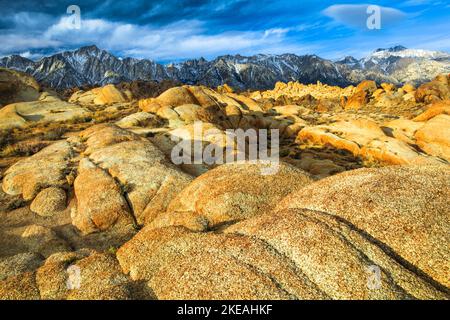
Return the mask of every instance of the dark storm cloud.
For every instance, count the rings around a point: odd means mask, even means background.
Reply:
[[[83,0],[14,0],[0,0],[0,55],[16,53],[35,57],[41,53],[76,48],[83,45],[95,44],[116,54],[167,60],[194,58],[199,56],[212,57],[223,54],[286,53],[315,53],[330,56],[353,54],[361,55],[374,48],[392,44],[415,45],[425,48],[446,50],[450,47],[448,34],[448,8],[440,2],[419,0],[399,1],[377,0],[377,4],[384,6],[383,16],[396,23],[395,28],[388,28],[375,32],[370,32],[364,28],[366,4],[356,0],[341,1],[291,0],[150,0],[107,0],[103,1]],[[82,26],[80,30],[69,30],[67,10],[68,5],[77,5],[81,8]]]

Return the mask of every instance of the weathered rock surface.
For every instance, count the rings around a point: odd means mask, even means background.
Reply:
[[[162,125],[162,119],[150,113],[143,112],[139,112],[130,115],[116,122],[116,125],[120,127],[125,129],[137,127],[158,127]]]
[[[233,127],[233,116],[237,116],[242,119],[243,113],[246,114],[263,111],[257,102],[245,96],[231,93],[222,94],[205,87],[193,86],[184,86],[170,89],[158,97],[139,101],[139,106],[143,111],[157,114],[161,118],[167,119],[172,127],[176,127],[184,124],[188,124],[198,120],[209,122],[223,126],[224,128]]]
[[[196,86],[182,86],[184,87],[172,88],[159,97],[139,101],[141,109],[147,112],[150,112],[167,121],[169,127],[175,129],[179,128],[184,130],[187,126],[199,121],[207,124],[212,124],[222,130],[231,129],[278,129],[281,137],[291,137],[297,134],[300,129],[305,126],[305,122],[297,116],[282,112],[278,115],[276,112],[266,113],[257,101],[243,95],[239,95],[232,93],[219,93],[208,88]]]
[[[22,238],[25,244],[29,249],[32,252],[38,253],[46,257],[56,252],[65,251],[71,248],[69,246],[62,238],[61,240],[54,231],[49,228],[38,225],[31,225],[26,228],[22,235]]]
[[[72,103],[76,103],[84,105],[105,105],[117,103],[123,103],[128,102],[132,100],[132,93],[128,90],[121,91],[114,85],[110,84],[103,87],[95,88],[91,90],[86,92],[82,91],[77,91],[70,97],[69,102]]]
[[[190,184],[171,201],[166,212],[157,217],[151,225],[155,227],[174,226],[180,225],[196,231],[202,231],[216,228],[224,224],[241,220],[270,211],[280,200],[291,192],[298,190],[312,182],[308,174],[288,164],[280,162],[279,167],[271,174],[264,175],[265,171],[272,168],[264,164],[229,164],[223,165],[204,174],[196,179]]]
[[[35,272],[26,272],[15,276],[12,276],[0,281],[0,296],[2,300],[39,300],[40,296],[39,291],[36,284],[35,276]]]
[[[68,252],[62,252],[56,253],[47,258],[43,264],[36,270],[36,282],[42,299],[53,300],[66,299],[71,291],[81,287],[83,280],[81,277],[81,269],[75,264],[79,261],[90,256],[93,252],[90,250],[78,250],[80,251]],[[94,279],[84,279],[89,281]]]
[[[329,125],[323,125],[312,127],[308,127],[301,130],[297,138],[298,143],[317,145],[330,145],[338,149],[347,150],[356,156],[360,156],[367,161],[372,162],[374,161],[389,164],[415,164],[438,163],[437,159],[420,154],[414,149],[406,143],[386,135],[376,123],[370,120],[360,119],[358,120],[342,121],[333,123]]]
[[[72,156],[72,150],[68,142],[58,142],[42,150],[38,153],[30,157],[20,161],[13,165],[5,172],[2,185],[3,189],[7,194],[14,195],[22,195],[25,200],[33,200],[38,194],[42,190],[49,187],[61,187],[67,182],[65,176],[65,171]]]
[[[106,230],[118,222],[132,224],[144,224],[147,215],[152,217],[160,211],[164,211],[170,200],[190,182],[192,178],[182,172],[169,162],[161,151],[146,139],[113,125],[98,125],[85,130],[77,137],[53,144],[33,156],[20,161],[6,171],[2,186],[4,191],[11,195],[22,195],[25,200],[33,200],[37,195],[31,209],[41,214],[50,214],[50,211],[62,208],[62,203],[57,204],[58,208],[39,208],[43,206],[56,206],[47,195],[37,196],[41,190],[51,187],[68,187],[68,177],[75,173],[74,190],[77,204],[72,208],[73,224],[85,234]],[[82,151],[82,155],[76,154]]]
[[[90,111],[94,122],[116,122],[94,125],[87,123],[63,123],[66,140],[44,142],[49,146],[28,157],[14,149],[29,143],[26,130],[18,129],[0,132],[1,155],[12,155],[0,161],[0,183],[5,193],[0,193],[0,281],[0,299],[413,299],[450,299],[448,234],[449,224],[450,169],[448,100],[444,100],[447,76],[439,77],[428,87],[396,86],[365,81],[357,88],[331,87],[320,83],[305,86],[298,83],[279,84],[271,91],[237,94],[227,87],[214,90],[201,86],[175,87],[157,97],[140,101],[142,112],[131,114],[135,109],[123,109],[123,99],[130,101],[129,86],[109,86],[73,95],[74,107]],[[279,166],[247,162],[220,165],[213,160],[228,148],[234,157],[238,154],[249,156],[248,150],[240,153],[234,141],[228,140],[226,130],[239,128],[259,133],[263,129],[279,129]],[[199,154],[212,156],[191,164],[179,161],[179,142],[186,143],[186,159],[193,161]],[[45,92],[33,106],[66,103]],[[365,101],[355,110],[345,111],[345,105],[360,91]],[[9,119],[34,123],[31,129],[41,130],[38,118],[24,118],[15,111]],[[104,113],[116,113],[123,117],[102,118]],[[355,170],[364,166],[382,167]],[[256,143],[248,138],[247,147]]]
[[[298,273],[304,274],[323,294],[332,299],[379,299],[442,298],[447,295],[427,280],[409,270],[384,251],[384,247],[366,236],[363,230],[355,230],[345,222],[338,219],[329,214],[314,210],[300,209],[289,209],[256,217],[240,223],[228,228],[225,232],[258,239],[269,245],[298,268]],[[374,288],[370,286],[370,270],[375,267],[380,269],[378,282],[374,284]]]
[[[371,95],[375,93],[377,89],[377,84],[373,81],[366,80],[362,82],[356,87],[355,92],[347,101],[345,107],[346,110],[358,110],[368,103],[370,99]]]
[[[327,85],[321,83],[304,85],[304,84],[297,82],[291,82],[287,83],[277,82],[273,90],[261,91],[256,91],[250,96],[256,100],[267,99],[280,100],[280,98],[287,97],[295,100],[299,99],[299,105],[309,105],[313,103],[313,100],[319,100],[338,99],[342,96],[349,96],[353,93],[354,87],[352,86],[344,89],[340,87]]]
[[[126,201],[122,194],[122,190],[116,181],[107,173],[103,169],[99,168],[87,159],[83,159],[80,163],[78,170],[79,174],[75,180],[74,187],[75,194],[77,201],[77,206],[71,211],[72,222],[80,231],[86,234],[97,231],[102,231],[106,230],[112,226],[118,221],[132,223],[131,214],[130,210]]]
[[[65,190],[55,187],[51,187],[41,191],[36,197],[31,204],[30,207],[31,210],[39,215],[44,216],[52,216],[65,209],[67,199]]]
[[[54,122],[62,122],[81,118],[89,116],[89,111],[77,105],[65,102],[54,96],[44,93],[43,93],[37,101],[16,103],[8,105],[0,110],[0,129],[7,129],[24,127],[28,124],[39,121],[43,123]]]
[[[429,120],[434,117],[441,114],[445,114],[450,115],[450,100],[443,100],[445,101],[441,101],[431,104],[424,113],[421,114],[414,118],[414,121],[425,121]]]
[[[450,75],[441,75],[436,77],[433,81],[423,84],[418,88],[415,94],[415,97],[418,102],[422,102],[429,103],[436,102],[442,100],[450,99],[450,83],[449,79]]]
[[[344,167],[338,165],[329,159],[315,159],[311,154],[305,154],[301,159],[297,159],[285,158],[284,160],[289,163],[311,174],[313,178],[318,179],[324,178],[334,174],[339,173],[345,171]]]
[[[80,250],[74,252],[62,251],[49,256],[44,263],[30,265],[22,270],[17,270],[6,278],[0,280],[0,295],[2,299],[28,299],[37,300],[41,299],[52,300],[59,300],[63,299],[74,300],[122,300],[134,298],[140,298],[128,277],[124,275],[116,259],[110,254],[99,253],[91,250]]]
[[[201,122],[197,122],[193,124],[184,125],[172,130],[160,134],[150,139],[166,156],[174,161],[185,172],[194,176],[198,176],[217,166],[217,163],[196,162],[197,157],[202,158],[204,154],[211,156],[211,159],[220,158],[223,162],[228,148],[231,154],[236,155],[235,151],[236,147],[235,143],[228,138],[224,131],[217,126],[210,123]],[[220,157],[218,153],[214,154],[215,150],[221,151],[224,157]]]
[[[396,166],[377,169],[361,169],[344,173],[318,182],[290,195],[279,204],[278,210],[302,208],[317,211],[317,216],[331,217],[344,224],[378,246],[388,255],[436,288],[441,290],[449,286],[448,271],[448,257],[450,253],[447,244],[450,240],[448,232],[449,217],[450,175],[450,168],[446,165],[440,166]]]
[[[421,122],[416,122],[411,120],[403,119],[398,119],[396,120],[390,121],[386,123],[381,127],[384,133],[389,136],[393,137],[408,144],[413,145],[415,144],[415,138],[414,136],[417,130],[419,130],[424,124]]]
[[[285,198],[277,209],[253,216],[214,232],[197,233],[181,227],[154,228],[149,225],[118,250],[117,256],[123,271],[136,281],[146,281],[158,299],[413,299],[449,299],[446,259],[448,254],[446,229],[448,225],[446,196],[450,190],[449,169],[445,166],[396,166],[382,169],[364,169],[338,175],[309,185]],[[380,279],[370,283],[374,270],[379,270]]]
[[[105,254],[94,253],[87,257],[76,262],[76,264],[71,264],[80,269],[80,284],[79,288],[75,288],[68,293],[67,300],[89,300],[93,299],[100,300],[124,300],[132,298],[132,294],[127,277],[123,274],[117,261],[113,256]]]
[[[117,255],[123,270],[135,280],[148,280],[148,285],[159,299],[229,299],[290,299],[301,298],[305,299],[326,298],[326,296],[288,261],[262,241],[236,235],[214,234],[210,233],[204,234],[191,233],[180,227],[174,227],[158,229],[151,229],[147,227],[119,250]]]
[[[444,114],[432,118],[423,125],[415,134],[416,141],[418,146],[427,153],[431,155],[443,158],[450,162],[450,115]]]
[[[89,159],[104,170],[121,185],[134,216],[139,224],[143,224],[149,219],[151,220],[155,213],[164,210],[172,198],[188,184],[192,178],[188,175],[183,173],[168,161],[162,152],[150,142],[137,136],[133,136],[127,141],[113,144],[91,153]],[[98,138],[95,134],[88,139],[87,143],[92,150],[91,141]],[[118,128],[111,129],[118,131]]]
[[[37,269],[43,262],[43,258],[40,254],[34,253],[22,253],[13,256],[2,258],[0,260],[0,281],[10,277],[16,276],[26,272],[31,272]]]

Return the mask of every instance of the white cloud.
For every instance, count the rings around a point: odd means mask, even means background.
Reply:
[[[0,40],[1,46],[0,50],[1,53],[16,52],[28,51],[34,49],[46,48],[51,47],[57,47],[62,45],[62,43],[51,39],[45,39],[31,35],[10,34],[0,35]]]
[[[29,51],[26,51],[19,54],[19,55],[25,58],[33,60],[37,60],[41,58],[42,58],[43,55],[38,53],[33,53]]]
[[[326,16],[331,18],[338,23],[352,27],[365,29],[367,25],[367,21],[370,15],[367,12],[368,7],[372,5],[369,4],[344,4],[340,5],[333,5],[325,9],[322,13]],[[384,7],[380,6],[381,11],[381,15],[382,27],[385,27],[391,24],[402,21],[406,17],[405,13],[397,9],[388,7]]]
[[[73,29],[70,18],[64,17],[56,24],[52,26],[44,33],[43,37],[46,41],[65,42],[69,41],[71,45],[78,46],[88,44],[95,44],[102,48],[121,53],[125,55],[140,58],[151,58],[157,60],[163,60],[196,58],[200,56],[213,57],[226,53],[232,53],[250,54],[256,52],[265,52],[282,53],[289,52],[300,53],[313,48],[290,45],[286,38],[287,33],[293,29],[281,28],[256,31],[228,32],[210,35],[202,22],[197,20],[185,20],[162,27],[141,26],[132,24],[123,24],[99,19],[91,20],[86,19],[82,20],[80,29]],[[298,30],[303,30],[306,26],[300,26]]]
[[[272,28],[274,29],[269,29],[264,32],[264,37],[269,37],[273,35],[280,36],[282,36],[289,32],[291,30],[288,28]]]

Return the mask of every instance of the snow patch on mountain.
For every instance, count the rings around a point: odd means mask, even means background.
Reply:
[[[360,60],[350,56],[334,61],[323,59],[315,55],[298,56],[293,54],[274,55],[262,54],[246,57],[239,55],[225,55],[209,61],[202,58],[164,65],[147,59],[119,58],[94,46],[87,46],[74,51],[67,51],[35,61],[16,55],[0,59],[0,66],[26,72],[34,76],[39,81],[54,88],[62,89],[85,85],[101,85],[123,81],[142,80],[174,80],[189,84],[202,84],[210,86],[217,86],[226,83],[238,89],[270,89],[277,82],[299,81],[305,83],[315,83],[319,81],[327,84],[345,86],[366,79],[372,79],[380,82],[387,81],[400,84],[406,82],[420,83],[430,80],[440,73],[450,73],[450,55],[446,52],[410,49],[400,46],[377,50],[367,57]]]

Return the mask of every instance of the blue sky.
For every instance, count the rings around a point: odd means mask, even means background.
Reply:
[[[333,59],[349,55],[361,58],[376,49],[398,45],[415,48],[450,51],[450,1],[433,0],[381,1],[363,2],[359,1],[277,0],[163,0],[141,0],[133,1],[109,0],[101,1],[79,0],[62,1],[46,0],[33,1],[27,0],[0,0],[0,57],[14,53],[36,59],[41,55],[92,44],[112,52],[117,55],[151,59],[162,62],[176,61],[201,57],[209,59],[226,54],[250,55],[260,53],[280,54],[284,53],[307,54],[317,54],[323,57]],[[367,9],[370,4],[381,6],[381,30],[371,30],[366,27]],[[67,13],[67,7],[74,4],[81,8],[81,29],[70,28],[72,18]]]

